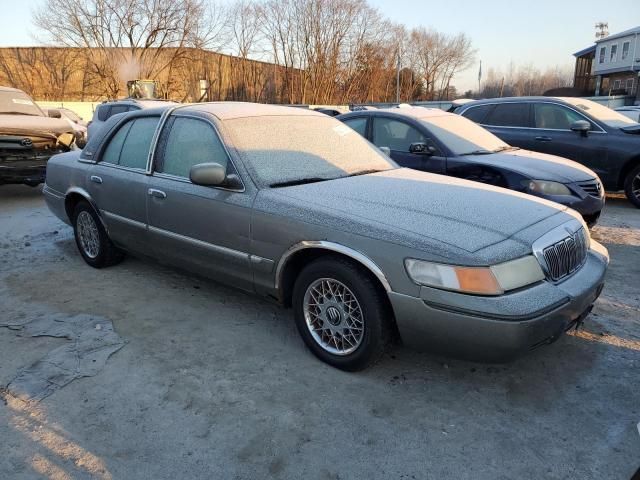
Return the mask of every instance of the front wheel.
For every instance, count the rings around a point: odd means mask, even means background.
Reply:
[[[93,207],[87,201],[80,201],[74,209],[73,218],[74,234],[77,246],[82,256],[86,263],[95,268],[101,268],[112,265],[119,262],[123,257],[122,252],[115,247],[109,238],[106,231]]]
[[[624,184],[625,193],[630,202],[640,209],[640,165],[638,165],[628,174],[625,180],[625,186]]]
[[[349,371],[361,370],[375,363],[383,354],[390,338],[390,310],[384,297],[384,293],[371,276],[359,266],[345,259],[331,257],[315,261],[304,268],[295,283],[293,295],[293,303],[296,326],[306,345],[321,360],[337,368]]]

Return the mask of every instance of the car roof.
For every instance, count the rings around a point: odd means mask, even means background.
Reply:
[[[523,96],[521,97],[508,97],[492,98],[477,100],[463,104],[462,107],[491,103],[519,102],[543,101],[547,101],[553,100],[563,102],[568,102],[569,97],[538,96]]]
[[[142,108],[153,108],[166,105],[174,105],[177,103],[169,100],[159,99],[146,99],[124,98],[125,99],[111,100],[103,102],[100,106],[105,105],[124,104],[129,105],[131,104],[138,105]]]
[[[360,116],[380,116],[381,114],[386,115],[417,119],[427,119],[436,117],[457,116],[456,115],[437,108],[415,107],[406,108],[384,109],[365,111],[357,111],[344,114],[337,117],[339,119]]]
[[[25,92],[17,88],[10,87],[6,86],[0,86],[0,91],[7,92],[18,92],[25,93]]]
[[[211,102],[205,103],[191,104],[177,107],[181,112],[185,111],[204,112],[213,115],[222,121],[242,118],[268,116],[314,116],[322,118],[327,118],[325,114],[311,110],[284,106],[262,104],[242,102]]]

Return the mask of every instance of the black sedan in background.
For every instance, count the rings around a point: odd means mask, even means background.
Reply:
[[[554,156],[523,150],[509,145],[473,122],[462,117],[436,109],[411,107],[389,110],[377,110],[352,112],[336,117],[380,148],[390,149],[390,157],[401,166],[490,184],[542,197],[570,207],[580,212],[590,227],[596,223],[604,204],[604,194],[601,182],[593,171],[575,162]]]
[[[557,155],[574,160],[592,169],[600,176],[607,191],[624,190],[628,199],[640,209],[640,124],[624,115],[598,103],[580,98],[532,97],[490,99],[466,103],[457,109],[457,113],[483,126],[509,144],[534,151]]]

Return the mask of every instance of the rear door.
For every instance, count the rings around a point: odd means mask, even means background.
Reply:
[[[159,122],[160,116],[135,117],[120,125],[101,149],[98,155],[98,162],[88,169],[87,187],[105,222],[111,239],[120,246],[130,250],[146,252],[147,246],[146,219],[147,184],[148,182],[147,169],[150,147]]]
[[[386,147],[390,149],[392,158],[401,166],[418,170],[436,173],[444,173],[446,168],[446,158],[439,150],[433,155],[429,155],[410,152],[410,146],[415,143],[421,143],[434,146],[433,141],[419,129],[405,121],[393,118],[381,116],[372,117],[373,124],[371,130],[371,141],[378,147]]]
[[[493,105],[487,112],[480,124],[510,145],[529,150],[535,150],[535,141],[531,131],[532,123],[532,111],[531,104],[526,102],[511,102],[507,103],[501,103]]]
[[[174,115],[169,118],[160,136],[154,160],[154,168],[147,191],[149,231],[155,256],[160,259],[207,276],[221,278],[225,282],[247,290],[254,288],[249,257],[251,206],[252,198],[244,191],[216,187],[196,185],[189,180],[189,171],[194,165],[215,162],[227,167],[227,174],[237,173],[228,153],[213,124],[203,118],[184,115]]]

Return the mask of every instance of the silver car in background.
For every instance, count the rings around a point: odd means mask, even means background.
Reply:
[[[125,252],[150,256],[293,307],[296,326],[309,349],[322,360],[344,370],[361,370],[378,359],[394,336],[413,346],[484,360],[506,360],[557,339],[563,332],[585,318],[602,288],[608,261],[607,250],[592,239],[579,214],[563,206],[509,190],[399,167],[345,124],[320,113],[284,107],[237,103],[210,103],[139,111],[111,118],[83,151],[58,155],[49,162],[45,192],[48,205],[59,218],[73,226],[78,250],[88,264],[99,269],[118,262]]]

